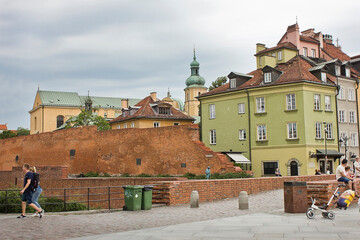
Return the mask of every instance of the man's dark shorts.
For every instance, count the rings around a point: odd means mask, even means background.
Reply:
[[[23,202],[27,202],[29,204],[33,203],[32,202],[32,192],[24,192],[21,197],[21,199]]]
[[[344,177],[340,177],[337,181],[339,182],[343,182],[347,184],[347,182],[348,184],[350,180],[348,178]]]

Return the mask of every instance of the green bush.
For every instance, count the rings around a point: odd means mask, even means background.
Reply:
[[[90,171],[90,172],[84,174],[84,177],[99,177],[100,176],[98,172],[94,172]]]
[[[153,176],[148,174],[142,173],[136,176],[137,177],[142,177],[143,178],[147,177],[151,177]]]
[[[130,177],[132,176],[128,173],[125,173],[121,174],[121,177]]]
[[[253,176],[245,172],[230,172],[228,173],[221,174],[219,173],[215,173],[211,174],[210,179],[223,179],[242,178],[252,178]],[[189,179],[206,179],[206,175],[198,175],[191,173],[187,173],[182,176]]]
[[[100,176],[103,177],[111,177],[111,175],[107,173],[104,173]]]
[[[0,192],[0,213],[5,213],[6,207],[1,204],[16,204],[16,206],[7,206],[7,213],[21,213],[22,210],[21,205],[21,200],[20,189],[13,188],[11,189],[17,191],[7,191],[7,200],[4,199],[6,194],[4,190]],[[43,208],[47,212],[60,212],[64,211],[64,202],[62,199],[54,198],[45,198],[39,197],[39,203]],[[88,209],[84,204],[76,203],[72,203],[70,202],[66,204],[66,211],[80,211]],[[26,212],[31,213],[36,212],[31,207],[27,206]]]

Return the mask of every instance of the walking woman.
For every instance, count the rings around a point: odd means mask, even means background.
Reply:
[[[33,181],[34,190],[32,198],[32,202],[39,208],[42,209],[42,215],[44,214],[44,210],[40,205],[38,202],[39,197],[43,190],[42,189],[40,185],[40,176],[36,171],[36,170],[35,166],[34,166],[30,168],[30,171],[33,172]],[[36,212],[36,213],[32,215],[37,217],[39,216],[38,212]]]

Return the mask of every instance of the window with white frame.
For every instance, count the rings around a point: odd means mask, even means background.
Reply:
[[[304,56],[308,56],[308,49],[305,47],[303,47],[303,54]]]
[[[266,140],[267,138],[266,129],[266,125],[258,125],[257,128],[257,139],[260,141]]]
[[[265,73],[264,74],[264,83],[271,83],[271,72],[267,72]]]
[[[246,140],[246,130],[245,129],[241,129],[240,131],[239,129],[239,140]]]
[[[295,94],[287,94],[286,97],[286,109],[289,110],[295,110],[296,108],[296,101]]]
[[[316,56],[316,50],[315,49],[311,49],[311,55],[314,59]]]
[[[297,139],[297,123],[288,123],[287,125],[288,135],[288,139]]]
[[[355,90],[353,88],[349,88],[348,91],[348,100],[351,101],[355,101]]]
[[[210,130],[210,144],[215,145],[216,143],[216,130]]]
[[[281,59],[282,61],[282,51],[278,51],[277,54],[279,62]]]
[[[318,122],[315,124],[316,138],[317,139],[321,139],[322,137],[322,132],[321,128],[322,124]]]
[[[234,78],[232,79],[230,79],[230,88],[236,88],[236,79]]]
[[[154,122],[153,125],[154,128],[156,128],[160,127],[160,122]]]
[[[339,110],[339,116],[338,114],[339,122],[341,122],[342,123],[346,121],[346,115],[345,110]]]
[[[131,128],[134,128],[135,127],[135,123],[133,121],[131,124]]]
[[[216,104],[210,104],[209,107],[209,115],[210,119],[215,119],[216,118],[215,105]]]
[[[350,78],[351,76],[350,68],[348,67],[345,68],[346,77]]]
[[[359,146],[358,145],[357,133],[350,133],[350,146],[357,147],[355,146]]]
[[[256,100],[256,105],[257,113],[264,113],[265,111],[265,98],[263,97],[257,97]]]
[[[120,125],[121,124],[117,125],[117,129],[120,129],[121,128]]]
[[[340,132],[340,139],[342,139],[342,141],[340,143],[341,146],[344,146],[345,145],[345,141],[344,143],[346,136],[347,138],[347,133],[345,132]]]
[[[124,128],[127,128],[127,123],[125,123],[124,126]]]
[[[240,114],[244,114],[245,112],[245,103],[239,103],[238,106],[238,113]]]
[[[349,123],[355,123],[356,122],[355,119],[355,111],[349,111]]]
[[[324,97],[325,105],[325,111],[331,111],[331,97],[327,95]]]
[[[341,74],[341,67],[339,65],[335,65],[335,72],[336,76],[340,76]]]
[[[326,123],[327,139],[333,139],[333,128],[332,123]]]
[[[326,73],[325,72],[321,72],[321,80],[322,82],[326,82]]]
[[[320,110],[320,95],[318,94],[314,94],[314,110]]]
[[[338,99],[344,100],[345,98],[345,91],[344,87],[340,86],[338,97]]]

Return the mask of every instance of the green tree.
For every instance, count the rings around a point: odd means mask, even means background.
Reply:
[[[6,130],[1,133],[0,134],[0,139],[3,139],[15,137],[18,135],[16,133],[10,130]]]
[[[214,81],[212,83],[210,87],[209,86],[209,91],[210,91],[223,85],[227,82],[227,78],[226,76],[223,76],[219,77]]]
[[[99,131],[103,131],[112,129],[108,121],[106,121],[103,117],[95,115],[91,111],[87,111],[84,109],[82,109],[80,114],[77,116],[70,118],[66,123],[66,127],[64,128],[71,128],[85,126],[89,126],[96,125]]]
[[[19,127],[18,127],[16,132],[17,136],[23,136],[30,135],[30,130],[25,128]]]

